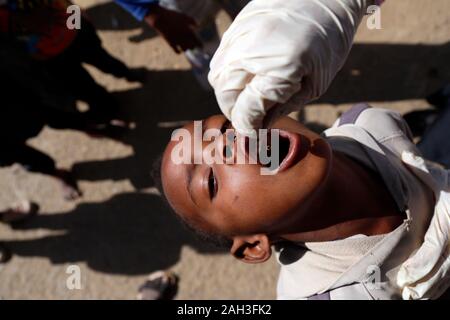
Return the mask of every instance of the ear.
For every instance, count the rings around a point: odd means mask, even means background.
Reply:
[[[267,261],[271,256],[271,247],[270,242],[266,234],[257,234],[255,235],[234,237],[232,247],[230,251],[233,256],[238,259],[244,262],[249,263],[261,263]]]

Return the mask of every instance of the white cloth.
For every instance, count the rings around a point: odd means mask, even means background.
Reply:
[[[242,10],[225,33],[210,65],[209,81],[214,90],[219,105],[223,113],[240,133],[248,135],[255,134],[251,129],[258,129],[280,116],[300,108],[306,103],[321,96],[327,89],[336,74],[342,67],[350,50],[357,28],[369,5],[373,4],[374,0],[253,0]]]
[[[450,286],[450,175],[450,171],[444,169],[432,163],[426,161],[422,158],[409,152],[402,153],[403,162],[434,191],[435,197],[437,201],[435,208],[435,212],[429,227],[425,235],[424,242],[414,255],[407,260],[401,267],[397,275],[397,284],[402,290],[402,299],[437,298],[447,290]]]
[[[357,235],[349,238],[335,241],[319,242],[312,242],[284,248],[278,253],[278,257],[283,256],[283,261],[289,260],[289,255],[294,256],[297,254],[302,254],[300,263],[283,263],[283,274],[284,280],[279,282],[278,289],[279,294],[278,299],[291,299],[311,296],[328,288],[346,271],[359,260],[380,241],[384,238],[384,235],[374,236]],[[301,284],[293,286],[292,283]]]

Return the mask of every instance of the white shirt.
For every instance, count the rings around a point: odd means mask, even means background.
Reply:
[[[394,278],[399,266],[421,245],[434,209],[433,191],[410,171],[406,167],[401,158],[404,151],[420,154],[412,141],[409,129],[401,116],[390,110],[371,108],[366,105],[357,105],[342,115],[332,127],[323,133],[334,150],[342,152],[379,173],[386,186],[400,210],[405,212],[407,217],[399,227],[390,233],[383,236],[350,238],[342,240],[322,243],[309,243],[302,246],[293,244],[277,250],[277,255],[281,268],[277,290],[279,299],[303,299],[316,295],[326,293],[328,299],[342,298],[361,299],[392,299],[401,297],[401,290],[395,286]],[[380,271],[377,290],[369,290],[366,281],[371,279],[374,266]]]

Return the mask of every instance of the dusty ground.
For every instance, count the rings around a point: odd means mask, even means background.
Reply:
[[[179,299],[263,299],[274,298],[277,270],[275,260],[259,266],[248,266],[235,261],[224,252],[218,251],[198,242],[180,226],[153,191],[149,172],[152,160],[161,152],[175,121],[201,118],[219,112],[213,97],[200,91],[190,73],[188,64],[182,56],[177,56],[160,38],[134,21],[114,4],[92,0],[78,0],[96,25],[107,49],[132,67],[144,66],[150,69],[149,80],[144,86],[127,83],[89,68],[97,80],[115,94],[129,118],[136,122],[136,129],[121,142],[103,139],[93,139],[77,132],[46,129],[30,143],[52,155],[61,167],[73,167],[80,180],[83,197],[75,202],[63,201],[56,183],[52,179],[15,168],[0,168],[0,207],[4,208],[14,201],[25,197],[40,203],[42,213],[22,230],[14,230],[0,224],[0,239],[9,243],[15,255],[9,263],[0,267],[0,297],[7,299],[133,299],[137,288],[149,273],[157,269],[171,268],[181,276]],[[450,2],[446,0],[388,0],[382,11],[382,30],[370,30],[363,24],[359,31],[356,44],[347,64],[320,103],[306,108],[304,118],[320,127],[330,125],[339,113],[354,102],[368,101],[377,106],[388,107],[401,111],[428,107],[423,97],[450,79]],[[73,263],[81,268],[82,290],[69,290],[66,286],[66,268]],[[221,13],[217,19],[222,31],[230,21]]]

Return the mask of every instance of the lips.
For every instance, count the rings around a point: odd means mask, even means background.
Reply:
[[[277,170],[279,172],[285,171],[297,163],[299,157],[298,156],[300,152],[301,146],[301,136],[298,134],[279,129],[280,143],[280,160],[281,162]]]
[[[261,161],[261,155],[256,154],[256,162],[265,167],[270,168],[277,173],[287,170],[298,162],[301,146],[301,137],[299,134],[279,129],[275,129],[279,132],[278,149],[271,145],[272,140],[271,138],[272,130],[268,130],[266,141],[270,151],[265,152],[269,160],[272,160],[273,152],[278,152],[279,154],[278,160],[279,164],[276,168],[272,168],[272,163],[264,164]],[[251,158],[255,160],[255,156],[250,151],[250,139],[247,137],[243,137],[245,142],[241,145],[247,160]],[[258,141],[259,148],[261,148],[260,142]]]
[[[279,152],[279,158],[278,156],[279,163],[278,167],[272,169],[277,172],[281,172],[286,170],[293,166],[297,162],[298,162],[301,145],[301,137],[299,134],[286,131],[285,130],[277,129],[279,133],[278,150],[275,151],[276,147],[271,145],[271,133],[272,132],[268,131],[268,135],[266,139],[268,146],[270,146],[270,151],[267,152],[267,156],[271,161],[272,159],[273,152]],[[245,153],[247,156],[247,158],[254,158],[249,150],[249,138],[245,137]],[[266,167],[272,167],[272,163],[264,164],[261,163],[261,159],[259,156],[257,162]]]

